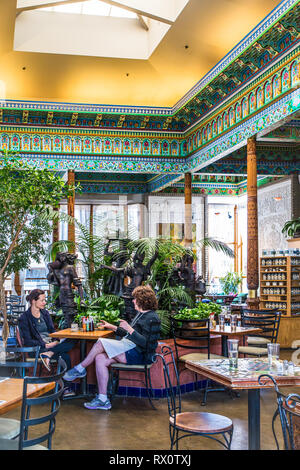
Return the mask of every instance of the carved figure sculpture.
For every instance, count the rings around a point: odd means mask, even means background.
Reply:
[[[76,314],[76,306],[74,299],[73,286],[77,288],[79,296],[83,301],[83,293],[82,284],[75,269],[74,265],[77,255],[70,253],[57,252],[55,261],[47,265],[49,272],[47,276],[48,282],[58,287],[59,289],[58,306],[62,309],[64,317],[64,328],[69,328]]]

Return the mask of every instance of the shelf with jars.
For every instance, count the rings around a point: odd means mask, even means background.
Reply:
[[[289,317],[292,316],[300,315],[300,256],[296,255],[291,256],[263,256],[260,260],[260,300],[261,308],[266,309],[276,309],[281,310],[282,315]]]

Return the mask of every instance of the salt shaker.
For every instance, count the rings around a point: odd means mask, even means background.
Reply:
[[[288,360],[284,360],[283,363],[283,375],[288,375],[289,371],[289,364]]]
[[[291,360],[288,364],[288,371],[289,375],[294,375],[294,364]]]

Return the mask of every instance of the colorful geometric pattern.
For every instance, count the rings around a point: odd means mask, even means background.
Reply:
[[[299,0],[286,0],[281,3],[172,108],[107,106],[41,102],[7,101],[0,102],[0,149],[18,151],[21,158],[38,168],[48,168],[59,172],[73,169],[77,172],[111,174],[111,180],[84,181],[86,191],[103,191],[120,190],[142,192],[146,190],[157,191],[181,180],[182,173],[224,168],[228,165],[244,171],[245,162],[225,157],[244,146],[248,138],[257,134],[262,135],[266,129],[287,117],[293,117],[300,108],[299,88],[300,82],[300,49],[299,45],[300,25],[299,21],[300,9]],[[264,174],[289,174],[297,164],[297,158],[291,161],[265,158],[259,158],[258,167]],[[295,140],[299,138],[299,126],[293,124],[270,132],[264,138],[287,138]],[[115,174],[121,173],[136,174],[148,173],[151,178],[145,185],[140,181],[117,180],[118,185],[113,184]]]

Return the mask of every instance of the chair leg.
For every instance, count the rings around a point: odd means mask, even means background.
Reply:
[[[203,398],[201,404],[203,406],[205,406],[207,401],[207,396],[208,390],[209,378],[206,382],[206,386],[205,386]]]
[[[111,369],[110,371],[109,378],[107,394],[111,402],[114,398],[117,392],[119,385],[119,372],[120,371]]]
[[[156,408],[153,404],[152,400],[153,396],[153,391],[151,382],[150,369],[149,371],[146,367],[145,372],[145,381],[148,398],[151,405],[153,409],[157,409]],[[150,391],[149,388],[149,384],[150,386]],[[150,392],[151,390],[151,394]]]

